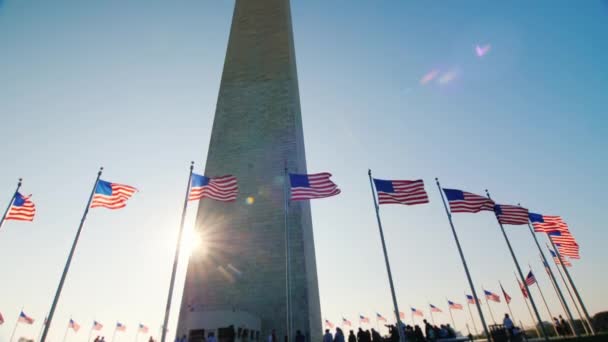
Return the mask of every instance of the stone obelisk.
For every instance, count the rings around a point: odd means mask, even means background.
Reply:
[[[264,341],[274,328],[280,342],[287,335],[286,256],[286,222],[289,229],[290,263],[290,301],[292,316],[292,340],[296,330],[300,330],[311,341],[321,341],[320,307],[310,205],[305,201],[285,204],[285,167],[291,172],[306,173],[306,164],[293,35],[289,0],[236,0],[204,175],[212,177],[230,174],[238,177],[239,195],[236,202],[224,203],[206,199],[200,201],[195,230],[202,238],[202,244],[190,257],[176,335],[191,335],[193,330],[213,330],[215,326],[234,325],[235,329],[239,328],[259,331],[259,339]]]

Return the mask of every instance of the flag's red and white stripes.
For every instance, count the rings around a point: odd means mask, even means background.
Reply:
[[[442,311],[442,310],[432,304],[430,304],[430,311],[432,312],[436,312],[441,313]]]
[[[68,328],[69,326],[74,332],[78,332],[81,326],[72,319],[70,319]]]
[[[94,320],[92,329],[98,331],[102,330],[103,329],[103,325],[100,323],[96,321],[95,322]]]
[[[138,332],[146,334],[149,332],[149,328],[145,325],[140,323],[138,328]]]
[[[117,209],[124,208],[127,202],[134,193],[138,191],[136,188],[131,186],[122,184],[105,182],[106,181],[99,180],[97,189],[92,199],[90,208],[102,207],[110,209]],[[111,189],[110,193],[97,191],[101,189],[100,184],[104,185],[100,182],[103,182],[109,185]]]
[[[429,203],[427,192],[425,190],[423,180],[391,180],[387,181],[374,179],[378,196],[379,204],[399,204],[412,205]],[[388,187],[382,185],[385,181]]]
[[[535,232],[548,232],[565,228],[567,229],[567,226],[560,216],[556,216],[542,215],[542,220],[545,222],[532,222],[533,227]]]
[[[496,205],[495,209],[498,219],[501,224],[517,225],[528,224],[529,220],[529,215],[528,209],[519,206],[511,205],[504,205]]]
[[[13,201],[5,218],[5,220],[31,221],[33,221],[34,216],[36,211],[34,203],[30,199],[31,195],[27,196],[27,197],[17,192]]]
[[[562,256],[564,256],[575,259],[580,259],[580,255],[579,248],[578,246],[558,245],[557,244],[557,248],[559,252]]]
[[[188,200],[198,200],[204,198],[210,198],[219,201],[228,202],[236,200],[238,193],[238,186],[237,177],[230,175],[226,175],[218,177],[208,178],[208,181],[201,184],[197,184],[193,182],[192,187],[190,191]],[[204,175],[199,177],[205,177]]]
[[[448,299],[448,304],[450,309],[457,310],[463,310],[463,305],[458,303],[453,302],[449,300]]]
[[[303,175],[290,174],[291,186],[291,195],[290,199],[294,201],[311,199],[324,198],[334,196],[340,194],[341,192],[337,185],[330,180],[331,174],[332,173],[324,172],[322,173]]]
[[[536,283],[536,279],[531,270],[525,279],[525,281],[527,286],[530,286]]]
[[[443,189],[449,203],[451,213],[477,213],[481,211],[493,211],[494,209],[495,202],[486,197],[463,191],[452,189]]]

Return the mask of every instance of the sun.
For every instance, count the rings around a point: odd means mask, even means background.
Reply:
[[[196,232],[193,227],[188,227],[190,228],[185,229],[180,243],[180,247],[182,255],[190,255],[194,252],[198,254],[206,254],[207,250],[205,241],[200,233]]]

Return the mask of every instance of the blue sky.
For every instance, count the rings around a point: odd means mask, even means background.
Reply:
[[[467,285],[433,178],[438,176],[444,186],[480,193],[487,188],[499,203],[520,203],[537,212],[563,215],[581,245],[582,258],[571,271],[592,314],[608,306],[605,271],[600,273],[607,236],[602,212],[606,205],[607,132],[608,48],[608,7],[604,1],[426,2],[336,0],[332,1],[294,1],[292,5],[301,99],[309,171],[331,171],[343,192],[339,197],[313,202],[313,219],[323,317],[336,322],[343,316],[355,321],[359,312],[372,317],[377,311],[389,316],[391,304],[366,172],[370,167],[378,178],[424,179],[432,203],[413,207],[383,207],[381,212],[400,306],[425,308],[429,302],[445,309],[445,297],[462,302]],[[32,1],[0,0],[0,137],[5,166],[0,169],[0,205],[6,205],[18,177],[24,177],[23,193],[32,193],[39,212],[34,223],[7,222],[0,231],[0,258],[3,270],[0,309],[7,322],[0,327],[0,340],[8,339],[20,308],[38,320],[34,326],[19,326],[17,336],[36,336],[47,313],[98,166],[105,165],[104,179],[134,185],[141,190],[122,211],[93,210],[87,222],[50,333],[54,340],[61,338],[70,315],[83,326],[84,332],[68,335],[68,341],[82,340],[94,318],[104,323],[107,338],[117,320],[129,327],[116,341],[133,339],[138,322],[146,323],[156,335],[160,327],[189,160],[196,160],[200,172],[204,166],[234,1]],[[513,277],[514,266],[491,212],[477,215],[455,215],[455,221],[476,285],[497,291],[500,279],[512,297],[515,319],[531,323]],[[532,263],[554,315],[561,311],[538,260],[537,252],[526,227],[507,227],[522,266]],[[475,44],[491,44],[491,50],[481,59],[474,52]],[[419,80],[434,69],[439,77],[423,86]],[[456,325],[463,330],[468,315],[455,312]],[[497,317],[507,309],[499,304],[492,306]],[[446,73],[452,81],[438,82]],[[183,266],[177,288],[183,283]],[[448,321],[445,313],[436,320]]]

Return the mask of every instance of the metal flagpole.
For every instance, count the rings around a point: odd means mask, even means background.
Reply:
[[[135,338],[135,342],[139,341],[138,340],[139,330],[139,327],[136,332]]]
[[[433,314],[433,310],[430,306],[430,302],[429,305],[430,314],[433,325],[435,325],[434,315]]]
[[[554,284],[556,292],[557,292],[558,296],[563,304],[565,310],[570,322],[572,328],[575,335],[578,336],[580,335],[574,326],[574,320],[571,312],[566,302],[562,292],[556,281],[555,277],[551,269],[543,252],[537,237],[529,221],[528,222],[529,230],[536,244],[542,259],[544,265],[547,265],[548,269],[549,276]]]
[[[112,337],[111,342],[115,342],[114,341],[116,334],[117,330],[117,326],[116,324]]]
[[[452,231],[461,259],[473,297],[474,297],[476,306],[478,311],[483,328],[486,335],[486,337],[490,342],[491,337],[477,296],[470,273],[455,229],[450,212],[445,201],[444,194],[440,185],[438,178],[435,178],[437,186],[441,196],[443,203]]]
[[[167,327],[169,318],[171,306],[175,281],[178,263],[180,255],[180,250],[187,208],[191,185],[194,162],[193,160],[190,166],[187,187],[186,192],[178,235],[171,276],[170,280],[169,289],[166,305],[165,313],[163,323],[163,327]],[[161,342],[165,342],[166,336],[166,328],[163,328],[161,334]]]
[[[448,308],[452,323],[452,326],[455,330],[456,328],[456,327],[452,312],[451,306],[450,306],[448,298],[446,296],[446,300],[448,303]]]
[[[549,339],[548,335],[544,326],[542,320],[535,303],[527,285],[523,274],[512,247],[505,230],[503,225],[500,222],[498,216],[495,211],[495,215],[498,223],[506,242],[518,272],[523,283],[528,293],[529,299],[538,321],[541,326],[541,330],[546,341],[550,340]],[[487,196],[491,199],[490,192],[486,189]]]
[[[17,320],[14,327],[12,331],[11,338],[10,336],[9,342],[12,342],[16,331],[19,323],[19,319],[17,319]]]
[[[284,206],[285,218],[284,216],[285,224],[285,239],[286,271],[286,317],[288,342],[292,340],[292,327],[291,300],[291,290],[290,286],[291,282],[290,272],[291,270],[290,259],[290,245],[289,222],[289,190],[288,192],[289,177],[287,163],[285,160],[284,177]]]
[[[496,321],[494,317],[493,312],[489,303],[489,301],[487,297],[487,296],[484,295],[486,302],[487,305],[490,313],[491,318],[494,324],[496,324]]]
[[[93,328],[93,326],[92,326],[89,332],[88,337],[86,341],[89,342],[92,336]]]
[[[470,308],[470,304],[471,303],[467,302],[468,310],[469,311],[472,322],[476,335],[479,335],[479,331],[478,330],[472,314],[472,312]]]
[[[376,199],[376,195],[374,187],[371,172],[369,168],[368,173],[370,184],[373,201],[376,212],[378,226],[382,245],[384,256],[388,277],[394,308],[394,313],[398,322],[397,326],[401,328],[401,321],[399,315],[399,311],[391,273],[390,265],[388,257],[381,221],[379,211],[379,206]],[[400,328],[398,330],[400,342],[405,342],[404,334]]]
[[[63,339],[63,342],[65,342],[65,340],[66,340],[69,329],[69,323],[68,326],[66,328]]]
[[[37,337],[36,341],[40,341],[40,338],[42,334],[44,327],[46,324],[47,318],[46,316],[41,326],[41,328]]]
[[[535,320],[531,310],[528,303],[527,298],[528,297],[524,296],[524,301],[525,303],[531,318],[533,324],[536,331],[538,337],[540,338],[540,333],[538,329],[538,325],[533,323]],[[518,279],[517,275],[514,271],[514,275],[519,286],[520,286],[520,291],[522,285]],[[528,295],[529,297],[529,293],[527,289],[526,292]]]
[[[576,336],[580,336],[579,335],[577,331],[574,326],[573,321],[569,320],[568,319],[568,323],[572,332],[572,334],[575,334]],[[566,308],[565,303],[562,299],[563,298],[558,297],[563,310],[566,312]],[[550,277],[550,281],[554,290],[557,293],[556,283],[555,283],[553,278]],[[549,273],[549,269],[550,269],[549,265],[545,263],[544,266],[547,273],[548,275]]]
[[[508,308],[511,320],[514,321],[515,321],[515,319],[511,309],[510,304],[505,295],[505,302]],[[503,295],[507,294],[506,293],[500,281],[499,280],[499,285],[500,285],[502,292],[503,290]]]
[[[9,210],[12,205],[19,190],[22,184],[22,178],[19,178],[17,187],[6,209],[0,221],[0,229],[1,229]]]
[[[536,279],[536,284],[542,299],[546,308],[551,319],[552,321],[554,317],[552,314],[548,305],[542,292],[542,290],[538,282],[538,279]],[[559,333],[557,329],[557,326],[554,321],[553,324],[554,330],[557,336],[559,336]],[[529,264],[529,266],[531,270],[531,266]]]
[[[588,323],[585,318],[582,314],[576,301],[566,281],[560,268],[560,264],[555,264],[561,279],[567,290],[569,295],[580,318],[581,322],[586,334],[589,334],[588,325]],[[546,244],[547,250],[551,248],[547,245]]]
[[[550,241],[554,250],[557,255],[559,260],[562,267],[579,302],[584,313],[590,329],[593,335],[596,335],[595,330],[591,323],[591,319],[579,293],[573,281],[567,268],[563,265],[561,253],[560,252],[555,245],[555,244],[551,238],[549,238],[549,242]]]
[[[78,229],[62,274],[61,279],[56,292],[47,320],[40,342],[45,342],[49,329],[51,325],[55,310],[67,275],[81,232],[88,213],[95,190],[103,170],[102,166],[98,172],[97,177],[95,181],[83,215]]]

